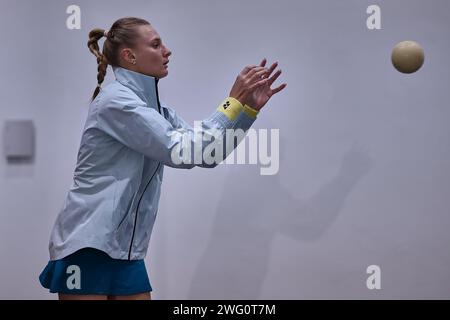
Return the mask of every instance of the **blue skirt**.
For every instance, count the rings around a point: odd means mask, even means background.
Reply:
[[[53,293],[94,295],[129,295],[152,291],[144,260],[124,260],[114,259],[104,252],[93,248],[83,248],[70,255],[58,260],[49,261],[47,265],[40,275],[39,278],[41,285]]]

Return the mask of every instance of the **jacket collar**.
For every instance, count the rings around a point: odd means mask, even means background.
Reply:
[[[113,66],[113,70],[117,81],[133,90],[148,106],[154,108],[158,110],[159,101],[158,92],[157,86],[159,79],[152,76],[149,76],[136,72],[117,66]]]

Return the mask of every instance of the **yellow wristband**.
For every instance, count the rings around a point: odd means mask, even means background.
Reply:
[[[244,108],[241,103],[236,99],[232,97],[227,97],[229,98],[225,99],[223,103],[218,107],[217,111],[224,113],[231,121],[235,120],[238,115],[244,110]]]
[[[245,104],[244,107],[244,112],[249,116],[252,118],[256,118],[256,117],[259,112],[260,111],[256,110]]]

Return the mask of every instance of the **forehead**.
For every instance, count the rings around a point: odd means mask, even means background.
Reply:
[[[141,25],[140,27],[139,25],[139,30],[141,37],[145,39],[150,41],[155,39],[160,38],[160,37],[157,31],[150,25]]]

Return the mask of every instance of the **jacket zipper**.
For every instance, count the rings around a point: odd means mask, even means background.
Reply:
[[[128,256],[128,260],[131,260],[131,256],[132,248],[134,240],[138,214],[139,210],[140,203],[147,188],[155,175],[158,171],[160,167],[161,163],[159,162],[155,171],[148,182],[142,193],[140,198],[136,209],[134,222],[132,236],[130,244]],[[155,79],[155,83],[156,95],[157,101],[158,111],[161,115],[161,108],[159,100],[158,88],[157,84],[159,79]]]

